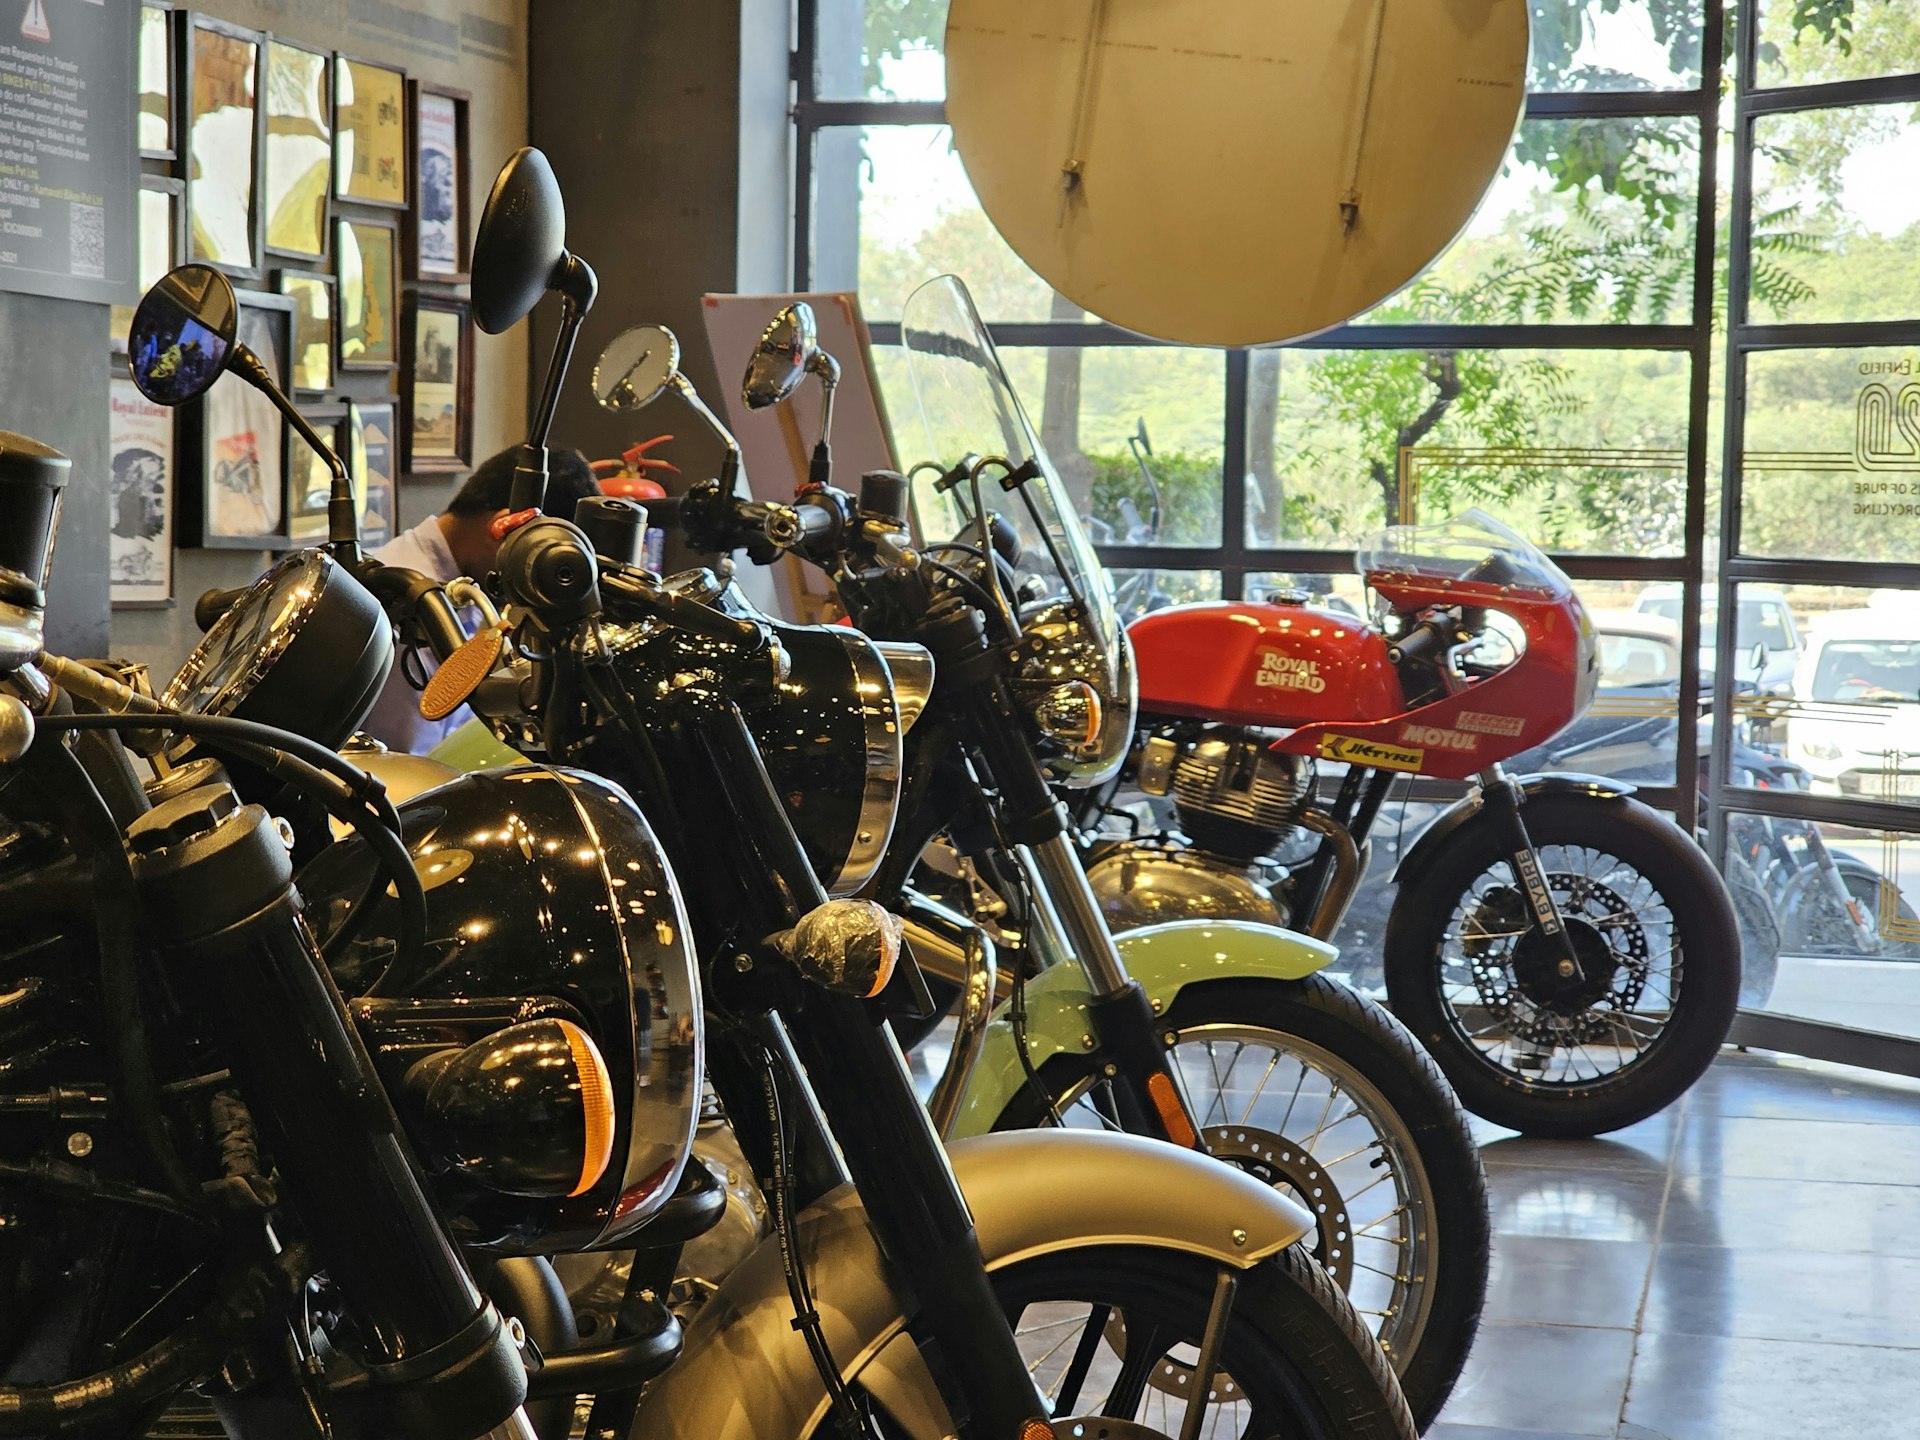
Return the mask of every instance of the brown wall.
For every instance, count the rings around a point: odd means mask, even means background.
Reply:
[[[410,75],[471,91],[469,175],[475,220],[492,178],[509,153],[527,142],[527,27],[530,0],[207,0],[193,10],[278,35],[311,48],[332,50],[405,68]],[[112,617],[112,653],[150,664],[158,681],[171,673],[199,637],[191,621],[192,601],[206,588],[243,584],[259,572],[268,557],[252,552],[181,550],[176,556],[175,607],[162,611],[118,611]],[[501,337],[476,336],[474,458],[480,459],[523,438],[527,405],[527,346],[525,326]],[[399,525],[407,527],[440,509],[453,487],[450,483],[402,480],[398,492]],[[379,385],[368,388],[365,377],[350,377],[342,387],[360,398],[375,398]],[[100,309],[100,335],[105,335],[105,311]],[[100,409],[104,452],[105,404]]]

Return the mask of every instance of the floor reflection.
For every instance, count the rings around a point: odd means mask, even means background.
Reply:
[[[1529,1141],[1480,1124],[1492,1209],[1496,1259],[1485,1322],[1466,1374],[1433,1434],[1436,1440],[1730,1440],[1734,1437],[1845,1435],[1851,1440],[1912,1440],[1920,1406],[1920,1171],[1920,1085],[1812,1062],[1728,1054],[1671,1110],[1601,1141]]]

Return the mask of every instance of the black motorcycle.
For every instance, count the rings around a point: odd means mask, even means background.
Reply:
[[[913,400],[896,411],[935,417],[924,441],[905,423],[901,442],[935,448],[939,463],[863,476],[857,494],[835,487],[824,427],[807,486],[789,506],[738,500],[724,478],[650,510],[704,551],[744,551],[763,562],[791,552],[824,569],[861,632],[933,658],[932,688],[906,739],[905,804],[889,844],[871,848],[850,884],[902,915],[916,954],[944,980],[959,1021],[948,1064],[928,1107],[948,1137],[1050,1124],[1120,1130],[1199,1148],[1305,1202],[1316,1216],[1315,1256],[1342,1283],[1392,1359],[1417,1420],[1436,1417],[1474,1342],[1489,1260],[1485,1183],[1464,1113],[1426,1054],[1384,1010],[1315,971],[1332,952],[1264,926],[1193,921],[1115,940],[1090,891],[1052,787],[1090,785],[1121,762],[1132,727],[1131,657],[1106,595],[1107,577],[1077,526],[962,282],[947,276],[918,289],[902,313]],[[811,373],[834,378],[839,366],[817,348],[811,310],[798,304],[774,317],[750,361],[742,393],[750,409],[780,403]],[[600,376],[625,375],[642,342],[622,337],[601,357]],[[629,410],[659,387],[657,375],[637,392],[595,385],[608,408]],[[849,859],[837,849],[815,855],[830,883],[848,881]],[[663,354],[658,329],[629,332]],[[1006,995],[993,1022],[996,978]]]
[[[573,523],[541,515],[547,429],[573,340],[595,293],[591,269],[566,250],[561,202],[543,157],[523,150],[496,182],[474,249],[475,317],[490,332],[515,324],[552,288],[561,291],[566,317],[520,470],[494,583],[508,623],[467,638],[444,591],[423,577],[361,562],[351,544],[351,491],[337,467],[329,558],[291,557],[228,608],[187,668],[188,690],[214,710],[311,709],[316,677],[349,673],[348,693],[371,695],[357,661],[379,635],[311,628],[314,590],[382,608],[443,661],[422,703],[445,711],[469,701],[524,750],[616,782],[536,765],[471,776],[415,796],[397,817],[419,885],[384,886],[370,837],[323,849],[311,863],[324,900],[312,908],[359,1025],[393,1023],[404,1050],[484,1008],[479,991],[520,966],[551,977],[558,1002],[585,1013],[562,977],[585,979],[612,949],[698,947],[707,1069],[775,1213],[777,1239],[737,1269],[679,1339],[632,1354],[672,1275],[673,1236],[659,1264],[635,1262],[612,1345],[545,1361],[561,1391],[595,1396],[589,1434],[903,1434],[1034,1437],[1074,1432],[1096,1408],[1110,1434],[1190,1433],[1204,1420],[1326,1435],[1407,1435],[1411,1425],[1383,1359],[1296,1240],[1312,1231],[1306,1211],[1227,1171],[1121,1137],[1005,1136],[942,1152],[885,1022],[922,1002],[894,920],[874,904],[827,897],[804,839],[893,816],[901,713],[884,658],[854,637],[783,626],[726,606],[699,573],[664,582],[635,566],[645,517],[624,501],[589,501]],[[134,325],[133,364],[153,397],[178,404],[223,369],[278,395],[233,334],[232,294],[215,271],[185,266],[158,287]],[[449,1205],[450,1232],[479,1254],[649,1242],[611,1223],[586,1237],[578,1200],[596,1185],[525,1133],[514,1158],[587,1188],[555,1197],[545,1232],[484,1196]],[[674,973],[641,960],[621,995],[643,1063],[625,1074],[635,1089],[697,1096],[703,1034],[679,1005]],[[614,1222],[675,1192],[673,1167],[638,1170],[631,1149],[609,1193]],[[653,869],[597,840],[609,810],[648,817],[670,865]],[[1171,1353],[1188,1356],[1191,1403],[1148,1387]],[[581,909],[557,898],[582,876],[605,895]],[[484,1158],[455,1143],[436,1153],[450,1169]],[[514,913],[517,896],[551,896],[531,919]]]

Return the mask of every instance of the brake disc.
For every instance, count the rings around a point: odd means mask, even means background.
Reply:
[[[1337,1186],[1304,1147],[1274,1132],[1243,1126],[1217,1126],[1202,1132],[1206,1151],[1215,1158],[1225,1160],[1273,1187],[1285,1187],[1313,1214],[1317,1235],[1313,1256],[1344,1292],[1351,1284],[1353,1263],[1350,1225],[1344,1199]]]

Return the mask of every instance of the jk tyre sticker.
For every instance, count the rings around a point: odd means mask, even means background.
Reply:
[[[1418,771],[1423,767],[1425,749],[1388,744],[1352,736],[1329,734],[1319,739],[1318,752],[1320,758],[1369,767],[1408,771]]]

